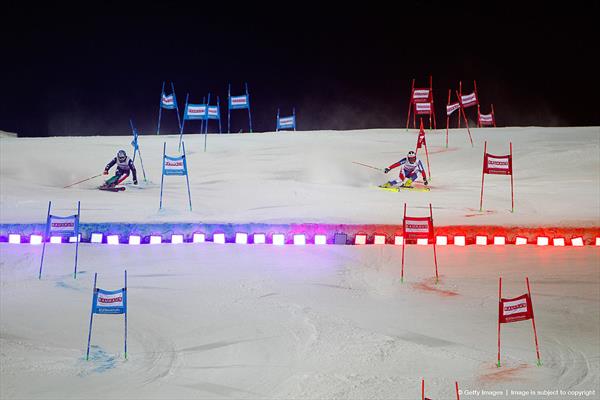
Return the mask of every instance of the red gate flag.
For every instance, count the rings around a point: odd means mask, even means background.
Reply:
[[[484,156],[482,172],[482,180],[480,200],[480,211],[482,211],[484,184],[484,178],[485,174],[511,175],[511,204],[512,205],[511,212],[514,212],[514,196],[513,173],[512,141],[509,145],[510,150],[509,154],[500,156],[487,153],[487,140],[484,144]]]
[[[465,95],[461,95],[461,100],[463,108],[467,108],[476,105],[478,102],[476,92],[472,92],[471,94]]]
[[[458,102],[456,103],[450,104],[446,106],[447,116],[450,116],[452,113],[460,108],[460,104]]]
[[[446,148],[448,148],[448,140],[449,132],[448,132],[450,121],[450,117],[454,112],[458,110],[457,119],[457,123],[458,121],[457,127],[460,128],[460,122],[461,114],[464,119],[465,125],[467,129],[472,147],[474,147],[467,120],[465,115],[464,110],[461,106],[461,101],[457,90],[456,93],[458,101],[455,103],[451,103],[451,94],[452,92],[450,88],[448,91],[448,97],[446,109],[447,116],[446,121]]]
[[[408,129],[410,121],[411,111],[412,109],[413,119],[413,128],[416,128],[416,115],[430,115],[430,130],[431,128],[431,118],[433,115],[433,125],[436,129],[436,124],[434,107],[432,83],[432,78],[430,75],[429,80],[429,88],[415,88],[415,79],[412,80],[411,87],[411,92],[408,112],[406,129]]]
[[[521,321],[531,319],[533,318],[533,310],[530,298],[528,294],[524,294],[524,295],[514,298],[509,299],[501,298],[499,304],[499,323],[508,323]]]
[[[415,113],[418,115],[427,115],[431,114],[432,110],[432,104],[429,102],[423,102],[419,103],[415,103]]]
[[[422,146],[426,146],[426,143],[425,134],[423,130],[422,129],[419,133],[416,148],[418,149],[422,147]]]
[[[491,106],[491,113],[489,114],[481,114],[479,104],[478,107],[478,127],[487,126],[492,126],[496,127],[495,115],[494,110],[493,103]]]
[[[403,282],[404,270],[404,252],[406,240],[427,239],[427,241],[433,243],[433,251],[435,268],[436,284],[437,284],[439,276],[438,271],[436,249],[432,211],[432,207],[429,203],[430,212],[430,216],[426,217],[410,217],[406,215],[406,202],[404,205],[403,226],[402,257],[401,282]]]
[[[528,277],[526,277],[527,293],[514,298],[502,298],[502,279],[500,276],[499,283],[498,336],[498,348],[497,367],[501,367],[500,358],[500,351],[501,347],[500,334],[500,327],[502,323],[509,323],[527,320],[531,319],[535,341],[537,360],[537,365],[541,366],[539,347],[531,297],[531,292]]]

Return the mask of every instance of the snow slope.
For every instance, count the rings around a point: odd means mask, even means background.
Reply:
[[[383,168],[403,157],[416,143],[416,130],[389,130],[293,132],[217,135],[209,135],[205,153],[203,135],[185,135],[194,212],[188,212],[185,178],[168,176],[165,181],[164,212],[158,212],[163,141],[167,141],[167,155],[177,153],[178,137],[149,135],[140,137],[142,156],[150,184],[118,194],[95,191],[102,178],[97,178],[68,189],[62,187],[100,173],[119,148],[130,150],[130,137],[0,138],[0,210],[2,223],[23,223],[44,222],[47,200],[53,200],[56,210],[73,210],[77,200],[82,200],[82,222],[154,222],[197,221],[207,223],[238,222],[292,223],[296,222],[400,224],[405,200],[412,207],[423,207],[432,202],[437,225],[479,224],[484,225],[558,226],[599,226],[600,220],[600,127],[584,128],[522,128],[472,129],[476,148],[471,148],[465,130],[450,130],[450,147],[445,149],[445,134],[442,130],[427,135],[432,176],[430,193],[391,193],[372,188],[398,172],[387,174],[352,163],[358,162]],[[484,207],[488,212],[467,220],[465,216],[479,213],[483,141],[488,140],[488,152],[495,154],[508,154],[509,142],[513,142],[515,173],[515,213],[510,213],[510,177],[486,175]],[[424,151],[420,150],[419,157],[426,163]]]

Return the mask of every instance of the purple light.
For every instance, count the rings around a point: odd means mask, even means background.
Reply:
[[[9,234],[9,243],[12,244],[20,244],[21,242],[21,235],[17,234]]]
[[[129,238],[129,245],[140,245],[141,241],[141,237],[137,235],[130,235]]]
[[[76,238],[75,236],[69,237],[69,243],[76,243],[79,239],[79,243],[81,239],[81,234],[77,234],[79,235]]]
[[[315,245],[323,245],[327,244],[327,242],[326,235],[318,234],[314,236]]]
[[[306,243],[306,239],[304,234],[297,234],[293,236],[293,241],[294,245],[305,245]]]
[[[265,244],[266,242],[266,238],[265,234],[259,233],[253,235],[253,240],[254,244]]]
[[[42,244],[42,236],[40,235],[31,235],[30,240],[30,244],[33,245],[38,245]]]
[[[246,233],[236,233],[235,239],[235,243],[238,244],[247,244],[248,240],[248,234]]]
[[[223,233],[217,233],[213,234],[213,242],[216,243],[221,244],[225,244],[225,234]]]
[[[284,245],[285,243],[285,236],[282,234],[273,234],[272,238],[273,244],[274,245]]]
[[[447,236],[436,236],[436,245],[446,246],[448,244],[448,240]]]
[[[92,233],[91,236],[91,243],[102,243],[103,238],[103,234],[101,233]]]
[[[60,236],[52,236],[50,239],[50,243],[53,244],[61,244],[62,242],[62,237]]]
[[[107,244],[112,245],[118,245],[119,243],[119,236],[117,235],[111,235],[107,236]]]
[[[183,239],[183,235],[179,234],[173,234],[171,237],[171,243],[174,244],[181,244],[185,241]]]
[[[152,245],[161,244],[162,242],[162,236],[160,236],[152,235],[150,238],[150,244]]]
[[[193,236],[193,243],[204,243],[205,241],[205,234],[201,233],[194,233]]]

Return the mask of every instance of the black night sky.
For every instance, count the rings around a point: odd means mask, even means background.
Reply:
[[[225,130],[227,83],[232,83],[232,94],[242,94],[244,81],[250,85],[254,131],[273,131],[277,106],[284,116],[296,108],[299,130],[382,128],[395,128],[405,126],[411,79],[416,78],[417,86],[426,86],[428,74],[432,74],[438,127],[445,127],[445,108],[448,88],[457,89],[459,79],[468,92],[476,78],[483,113],[494,103],[498,126],[577,126],[600,125],[598,68],[598,2],[553,6],[543,3],[524,9],[520,3],[502,2],[482,7],[414,1],[406,4],[399,2],[393,7],[362,2],[336,9],[319,3],[281,3],[277,5],[236,8],[233,2],[224,2],[221,10],[199,2],[124,7],[120,2],[92,3],[74,9],[52,5],[42,9],[15,2],[6,6],[0,30],[3,99],[0,103],[0,130],[15,132],[22,136],[129,134],[128,118],[133,117],[143,134],[155,134],[161,81],[173,79],[181,109],[188,91],[192,102],[199,103],[208,92],[220,96]],[[232,131],[246,130],[247,118],[243,111],[232,113]],[[176,116],[170,111],[164,118],[162,131],[176,131]]]

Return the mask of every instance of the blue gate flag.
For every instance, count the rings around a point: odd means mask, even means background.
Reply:
[[[280,117],[279,110],[278,108],[277,119],[277,125],[276,130],[278,131],[284,129],[291,129],[296,130],[296,120],[295,109],[294,107],[292,116],[282,117]]]
[[[206,104],[187,104],[184,115],[184,120],[204,120],[208,119],[208,110]]]
[[[133,135],[134,137],[131,143],[134,149],[134,155],[136,151],[139,150],[138,139],[138,133],[136,128],[133,128]]]
[[[229,106],[230,109],[244,109],[249,108],[249,104],[248,97],[247,95],[243,95],[239,96],[232,96],[230,97]]]
[[[207,117],[207,119],[215,119],[219,120],[220,118],[220,108],[218,104],[215,106],[208,106]]]
[[[165,109],[176,109],[177,105],[175,93],[171,93],[170,95],[167,95],[163,92],[161,96],[161,107]]]
[[[181,176],[183,175],[187,175],[187,165],[185,155],[182,155],[177,157],[173,157],[165,155],[164,154],[163,171],[163,175],[177,175]]]
[[[97,288],[96,289],[93,300],[93,313],[98,314],[122,314],[126,313],[127,302],[126,289],[124,288],[118,290],[110,291]]]

